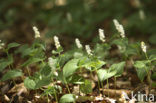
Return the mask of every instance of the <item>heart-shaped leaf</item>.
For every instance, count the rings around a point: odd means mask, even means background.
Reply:
[[[97,72],[99,80],[102,81],[106,80],[110,78],[116,74],[116,72],[115,71],[109,72],[107,71],[109,70],[103,69],[99,69]]]
[[[77,64],[78,64],[79,59],[73,59],[69,61],[68,61],[63,68],[63,76],[66,77],[67,77],[73,74],[78,68]]]
[[[114,64],[109,68],[109,72],[116,72],[115,76],[117,77],[121,75],[122,75],[122,74],[124,70],[125,62],[119,62],[121,63]]]
[[[75,95],[73,94],[66,94],[62,96],[59,102],[62,103],[68,103],[75,102]]]
[[[29,89],[35,89],[35,86],[36,84],[34,80],[28,77],[24,80],[24,86]]]

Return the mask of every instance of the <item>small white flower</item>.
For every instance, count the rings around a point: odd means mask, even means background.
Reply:
[[[53,60],[50,56],[48,59],[48,64],[52,69],[53,67]]]
[[[76,37],[75,42],[78,48],[82,48],[82,44],[80,42],[78,38],[77,39]]]
[[[88,55],[93,55],[89,45],[85,45],[85,48]]]
[[[147,48],[144,42],[141,42],[141,47],[143,52],[146,53],[147,50],[145,49]]]
[[[3,48],[5,44],[0,40],[0,49],[2,49]]]
[[[139,13],[140,19],[143,20],[145,19],[145,14],[143,10],[140,10]]]
[[[56,48],[58,49],[60,47],[60,43],[58,37],[56,36],[54,36],[54,40]]]
[[[113,21],[115,26],[117,30],[120,34],[121,37],[124,38],[125,38],[125,32],[123,27],[115,18]]]
[[[99,29],[99,37],[102,42],[105,42],[105,38],[104,31],[103,29]]]
[[[71,13],[68,12],[66,15],[68,21],[71,22],[72,22],[72,17]]]
[[[35,33],[35,38],[40,38],[40,31],[39,33],[37,26],[36,28],[34,25],[33,30]]]
[[[56,76],[58,76],[58,72],[55,71],[54,74]]]

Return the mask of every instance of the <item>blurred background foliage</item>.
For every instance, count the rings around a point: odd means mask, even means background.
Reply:
[[[58,35],[63,42],[60,42],[65,46],[69,46],[77,36],[81,41],[89,43],[93,42],[98,40],[98,28],[104,29],[107,37],[111,36],[111,34],[116,32],[115,28],[112,21],[115,17],[124,26],[125,30],[127,36],[133,40],[137,41],[138,40],[144,40],[154,46],[155,46],[156,42],[156,12],[155,8],[156,0],[0,0],[0,38],[9,42],[15,41],[22,43],[30,43],[34,38],[34,34],[31,26],[37,26],[40,31],[42,36],[46,38],[51,38],[55,35]]]

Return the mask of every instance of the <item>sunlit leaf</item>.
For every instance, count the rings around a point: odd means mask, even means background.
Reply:
[[[109,72],[107,71],[109,70],[103,69],[99,69],[97,73],[99,80],[102,81],[106,80],[110,78],[116,74],[116,72],[115,71]]]
[[[79,59],[73,59],[69,61],[68,61],[63,68],[63,76],[66,77],[67,77],[73,74],[78,68],[78,63]]]
[[[59,102],[62,103],[68,103],[75,102],[75,95],[73,94],[66,94],[62,96]]]

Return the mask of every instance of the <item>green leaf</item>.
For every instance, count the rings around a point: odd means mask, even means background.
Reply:
[[[46,76],[48,76],[51,72],[51,68],[47,65],[45,65],[40,71],[41,75]]]
[[[8,44],[7,50],[8,49],[10,49],[11,48],[20,46],[20,44],[16,43],[12,43]]]
[[[134,65],[135,68],[145,68],[146,66],[146,65],[145,61],[136,61]]]
[[[28,59],[24,64],[21,65],[24,67],[29,65],[43,60],[44,59],[36,58],[32,58]]]
[[[137,74],[138,76],[141,81],[143,81],[145,77],[147,74],[147,72],[145,68],[138,68],[137,70],[136,68]]]
[[[84,84],[80,85],[80,89],[82,92],[87,94],[92,93],[92,82],[88,80],[86,80],[85,79]]]
[[[35,89],[35,86],[36,84],[34,80],[28,77],[24,80],[24,86],[29,89]]]
[[[46,77],[44,78],[43,78],[37,82],[35,88],[41,88],[39,87],[45,86],[51,83],[51,77]]]
[[[8,71],[2,78],[1,81],[5,81],[9,79],[11,79],[17,77],[22,76],[22,71],[20,70],[12,70]]]
[[[146,63],[148,62],[146,61],[136,61],[134,64],[135,69],[136,67],[137,74],[140,80],[143,81],[145,77],[146,76],[148,71],[150,70],[148,69],[147,68]]]
[[[73,74],[78,68],[77,64],[78,64],[79,59],[73,59],[69,61],[68,61],[63,68],[63,76],[66,77],[67,77]]]
[[[156,72],[154,72],[151,77],[153,80],[156,80]]]
[[[13,63],[13,59],[12,56],[8,56],[10,57],[7,59],[2,60],[2,62],[0,62],[0,72],[4,69],[9,65]]]
[[[121,63],[114,64],[110,67],[108,71],[111,72],[116,72],[115,75],[117,77],[121,75],[122,75],[122,74],[124,70],[125,62],[119,62]]]
[[[75,95],[73,94],[66,94],[62,96],[59,102],[62,103],[66,103],[75,102]]]
[[[103,81],[109,78],[110,78],[116,74],[116,72],[112,71],[113,72],[108,72],[108,70],[104,69],[99,69],[97,72],[98,77],[100,81]]]

